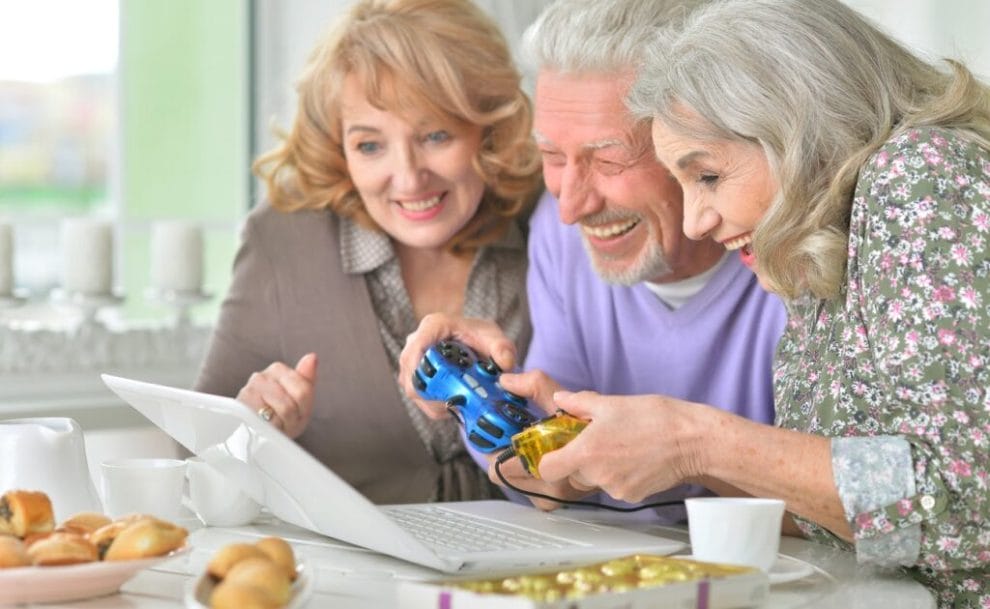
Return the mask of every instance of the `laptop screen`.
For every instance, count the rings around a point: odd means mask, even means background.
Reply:
[[[143,382],[104,374],[102,378],[109,388],[183,446],[210,464],[280,519],[331,537],[438,569],[446,570],[452,567],[433,554],[385,515],[371,502],[292,440],[260,418],[250,409],[233,399]]]

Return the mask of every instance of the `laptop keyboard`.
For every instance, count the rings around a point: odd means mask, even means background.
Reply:
[[[438,507],[421,505],[406,507],[391,506],[382,510],[402,528],[427,545],[439,550],[465,552],[476,552],[496,550],[514,550],[540,548],[561,548],[582,545],[569,540],[541,533],[532,529],[518,527]]]

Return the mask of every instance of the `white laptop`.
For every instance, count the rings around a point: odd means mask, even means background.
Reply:
[[[482,501],[376,506],[294,442],[234,399],[106,375],[101,378],[115,393],[177,441],[221,471],[279,519],[336,539],[448,573],[488,572],[585,563],[635,553],[671,554],[685,548],[684,543],[641,532],[585,522],[506,501]]]

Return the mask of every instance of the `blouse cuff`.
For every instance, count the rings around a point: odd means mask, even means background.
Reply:
[[[858,562],[884,566],[911,565],[916,562],[920,553],[921,537],[921,520],[935,514],[936,502],[931,496],[915,497],[916,489],[910,443],[903,438],[895,436],[833,438],[831,442],[833,475],[840,499],[853,532]]]

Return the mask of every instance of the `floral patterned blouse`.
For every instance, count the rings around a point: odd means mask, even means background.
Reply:
[[[940,607],[990,608],[990,152],[946,129],[925,128],[907,131],[891,139],[870,158],[861,171],[851,209],[847,282],[840,297],[829,301],[799,300],[790,303],[790,320],[779,347],[775,375],[778,426],[832,437],[832,471],[854,538],[859,562],[903,567],[933,591]],[[802,520],[798,524],[811,539],[848,547],[844,542],[814,523]]]

